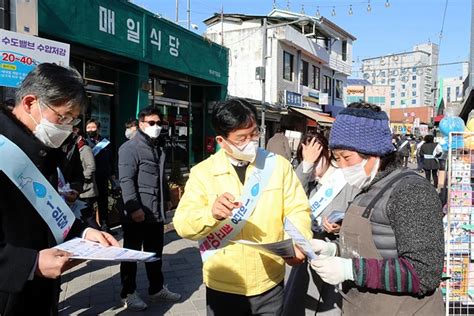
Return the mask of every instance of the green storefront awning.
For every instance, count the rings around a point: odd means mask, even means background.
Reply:
[[[224,85],[228,83],[228,49],[205,39],[198,35],[169,21],[124,0],[80,0],[76,1],[62,0],[39,0],[39,32],[67,41],[74,42],[144,62],[177,72]]]

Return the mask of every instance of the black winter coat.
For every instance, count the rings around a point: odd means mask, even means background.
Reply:
[[[161,170],[160,161],[164,160],[164,153],[159,144],[160,139],[153,139],[139,130],[134,138],[124,143],[119,150],[119,173],[120,185],[125,206],[124,220],[130,220],[130,214],[135,211],[141,208],[145,214],[145,221],[150,222],[162,222],[167,207],[166,203],[170,198],[168,183],[164,174],[164,170]],[[162,195],[163,197],[163,215],[162,212]]]
[[[57,245],[55,240],[47,225],[23,195],[4,173],[0,171],[0,315],[56,315],[59,293],[59,280],[46,279],[34,276],[33,280],[28,280],[36,262],[39,251]],[[60,149],[52,149],[45,146],[20,122],[9,111],[0,109],[0,133],[19,146],[55,188],[57,185],[57,176],[56,169],[64,157]],[[69,233],[68,238],[79,236],[84,228],[83,224],[76,220]],[[8,161],[8,157],[0,157],[3,162]]]

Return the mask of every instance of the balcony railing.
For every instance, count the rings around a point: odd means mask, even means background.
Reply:
[[[329,64],[330,57],[328,51],[321,45],[315,42],[290,26],[286,25],[275,29],[274,33],[277,39],[287,43],[288,44],[296,47],[306,52],[306,54],[312,55],[314,58],[323,64]]]
[[[332,52],[330,56],[329,68],[333,69],[338,72],[345,74],[349,76],[351,75],[352,71],[351,65],[347,62],[342,60],[342,55],[334,52]]]

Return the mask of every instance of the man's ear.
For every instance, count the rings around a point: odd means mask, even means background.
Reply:
[[[25,112],[31,114],[31,110],[32,106],[36,104],[38,101],[37,97],[33,95],[25,95],[21,100],[20,105]]]

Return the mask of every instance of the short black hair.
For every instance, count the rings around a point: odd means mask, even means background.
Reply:
[[[52,63],[42,63],[37,66],[31,71],[27,75],[16,92],[15,99],[16,105],[20,104],[21,100],[27,95],[33,95],[48,105],[54,107],[65,105],[72,108],[84,108],[88,105],[88,100],[83,80],[79,72],[73,68],[60,66]]]
[[[91,123],[95,124],[98,129],[100,129],[101,124],[99,123],[101,122],[93,118],[91,118],[86,121],[86,126],[90,124]]]
[[[426,134],[428,135],[425,135],[424,140],[426,143],[433,143],[434,141],[434,136],[430,134]]]
[[[228,137],[229,133],[238,129],[247,128],[251,126],[252,124],[257,122],[257,110],[254,106],[244,99],[238,98],[233,98],[219,103],[214,107],[211,118],[212,125],[215,131],[218,136]]]
[[[125,124],[125,128],[138,127],[138,120],[135,118],[130,118]]]
[[[154,106],[149,106],[140,110],[139,115],[138,113],[138,118],[140,121],[144,121],[144,118],[147,116],[154,115],[158,115],[161,120],[163,118],[162,115],[161,111],[156,107]]]

